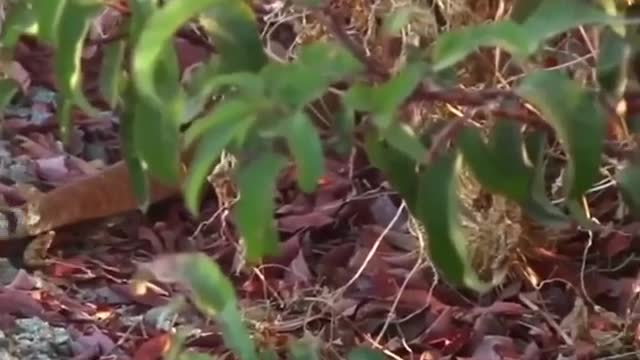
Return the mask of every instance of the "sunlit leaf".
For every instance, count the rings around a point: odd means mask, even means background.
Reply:
[[[246,247],[246,258],[250,261],[257,261],[263,256],[277,254],[279,237],[275,228],[273,216],[275,208],[274,202],[277,177],[286,163],[286,158],[271,152],[262,152],[238,169],[237,181],[241,197],[234,207],[234,218]]]
[[[43,41],[55,44],[58,34],[57,30],[60,22],[63,10],[70,0],[48,1],[50,0],[32,0],[31,3],[37,19],[38,27],[38,35]]]
[[[603,149],[606,132],[606,119],[605,112],[594,94],[584,89],[562,72],[558,71],[538,71],[527,76],[517,89],[517,93],[538,108],[541,112],[544,119],[552,125],[569,157],[569,162],[565,180],[565,192],[570,199],[578,199],[589,189],[599,176],[600,158]]]

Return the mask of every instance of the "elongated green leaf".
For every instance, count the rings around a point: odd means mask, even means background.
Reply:
[[[288,122],[286,137],[289,148],[295,159],[297,167],[298,184],[303,191],[310,192],[316,188],[318,181],[324,172],[324,164],[323,147],[317,132],[313,125],[312,121],[305,112],[296,112],[284,121]]]
[[[129,23],[129,31],[131,35],[131,39],[133,43],[136,43],[145,26],[146,23],[151,16],[158,8],[156,0],[129,0],[128,3],[129,10],[131,11],[131,20]]]
[[[460,146],[466,162],[479,182],[491,192],[498,193],[518,202],[523,202],[528,198],[531,183],[534,175],[532,167],[526,164],[524,147],[517,123],[505,120],[496,123],[489,136],[489,144],[485,143],[477,129],[473,128],[465,128],[460,135]]]
[[[202,353],[196,352],[189,350],[180,354],[177,360],[214,360],[215,358],[209,355]]]
[[[360,347],[353,350],[348,354],[347,359],[350,360],[385,360],[386,358],[382,352],[367,348]]]
[[[0,37],[0,41],[4,49],[10,49],[12,51],[18,41],[20,36],[27,33],[32,34],[37,34],[37,29],[38,27],[36,14],[30,3],[26,1],[21,1],[16,3],[10,4],[10,8],[2,25],[2,34]]]
[[[424,78],[428,71],[428,66],[422,62],[412,62],[407,65],[396,74],[392,79],[381,85],[374,87],[367,86],[360,84],[351,87],[344,97],[344,102],[350,107],[362,111],[372,112],[377,127],[384,130],[392,124],[395,112],[400,104],[409,97]]]
[[[266,63],[266,55],[264,55],[250,7],[243,1],[221,0],[195,0],[187,2],[174,1],[166,4],[150,16],[140,34],[133,53],[133,69],[138,89],[145,99],[156,106],[162,106],[163,100],[159,94],[154,79],[160,58],[165,50],[172,48],[172,37],[179,27],[192,18],[208,10],[217,21],[214,40],[223,60],[229,55],[228,51],[237,51],[242,50],[242,56],[233,56],[233,66],[229,67],[228,71],[256,71]],[[230,37],[242,35],[246,37],[240,38],[249,42],[243,43],[235,43],[232,48],[228,45]],[[247,34],[253,34],[256,38],[253,42]],[[221,63],[221,71],[224,72],[226,63]],[[251,54],[252,58],[243,58]],[[222,42],[218,42],[216,38],[220,38]],[[257,47],[257,50],[249,47]]]
[[[561,1],[553,0],[542,0],[535,10],[531,14],[522,24],[523,29],[529,36],[531,44],[539,44],[548,38],[582,25],[599,24],[614,24],[622,20],[608,14],[587,1],[577,0],[565,0]]]
[[[122,86],[123,75],[122,71],[122,67],[125,51],[125,41],[116,41],[107,45],[104,50],[104,56],[102,60],[102,67],[100,77],[100,87],[102,95],[112,108],[115,108],[119,99]]]
[[[268,93],[274,102],[287,105],[294,110],[300,110],[310,102],[322,96],[331,84],[341,80],[345,77],[354,73],[362,68],[361,64],[345,49],[336,45],[321,43],[314,43],[301,49],[300,54],[296,62],[290,64],[272,63],[264,67],[261,74],[268,85]]]
[[[472,267],[467,247],[468,242],[461,224],[459,200],[457,196],[457,174],[460,169],[462,157],[456,152],[450,152],[438,157],[425,167],[419,175],[418,184],[418,196],[415,216],[424,224],[428,237],[428,247],[431,259],[436,267],[443,272],[444,277],[456,284],[481,292],[489,290],[490,286],[481,281]]]
[[[159,93],[155,81],[158,67],[161,63],[162,56],[168,51],[173,51],[173,35],[187,21],[220,0],[193,0],[188,2],[174,1],[170,2],[150,15],[142,28],[133,53],[133,73],[138,90],[147,101],[159,107],[163,105],[163,99]]]
[[[426,160],[427,148],[422,143],[411,127],[400,122],[393,122],[383,133],[383,137],[388,143],[391,146],[408,156],[417,163],[422,163]]]
[[[135,139],[135,134],[134,126],[136,113],[135,109],[136,107],[135,102],[133,104],[129,103],[125,104],[121,120],[120,135],[123,159],[129,171],[129,180],[132,187],[132,191],[135,197],[139,207],[143,213],[146,213],[150,204],[150,186],[148,178],[144,171],[141,161],[137,153]],[[131,84],[125,89],[127,97],[131,98],[135,97]]]
[[[206,179],[212,169],[214,164],[224,149],[233,139],[240,132],[253,123],[255,116],[247,112],[242,113],[237,116],[233,111],[226,111],[229,107],[241,102],[237,102],[227,101],[212,113],[198,120],[201,122],[207,122],[209,125],[198,143],[184,184],[185,200],[188,209],[194,214],[198,213],[201,197],[206,183]]]
[[[523,14],[515,14],[517,23],[511,20],[506,20],[494,23],[467,27],[446,33],[439,37],[433,46],[432,53],[433,68],[437,71],[441,71],[458,63],[479,48],[492,46],[499,47],[509,52],[519,60],[523,60],[539,48],[543,42],[551,37],[581,25],[594,24],[614,24],[620,20],[589,4],[585,1],[577,0],[543,0],[536,4],[531,1],[519,10]]]
[[[603,28],[600,34],[600,38],[601,47],[598,53],[597,74],[598,82],[602,89],[614,97],[617,98],[622,95],[626,87],[628,80],[629,61],[631,53],[631,47],[624,37],[615,32],[610,28]]]
[[[525,145],[528,156],[534,167],[534,176],[529,193],[529,199],[522,205],[524,210],[532,219],[545,226],[551,228],[561,228],[569,225],[570,218],[562,212],[548,199],[545,189],[545,174],[544,157],[545,147],[547,143],[547,135],[542,131],[537,131],[526,135],[525,140]]]
[[[636,164],[630,164],[621,169],[616,175],[616,181],[619,186],[619,190],[625,203],[629,208],[634,216],[640,216],[640,167]]]
[[[99,4],[82,2],[77,0],[68,0],[63,8],[58,21],[53,29],[56,33],[54,61],[55,74],[61,93],[84,111],[91,115],[97,115],[98,111],[88,101],[84,95],[82,83],[81,57],[85,38],[88,32],[91,19],[101,8]],[[67,140],[69,121],[62,121],[61,125],[64,142]]]
[[[155,275],[158,280],[165,282],[177,282],[187,286],[191,291],[193,300],[198,309],[207,315],[214,318],[221,328],[225,344],[242,360],[258,360],[255,346],[251,340],[249,333],[242,319],[233,285],[216,263],[203,253],[185,253],[160,257],[151,262],[142,266],[146,271]]]
[[[540,4],[542,0],[514,0],[512,7],[511,16],[512,20],[518,23],[523,23],[536,9]]]
[[[200,16],[200,23],[211,37],[220,55],[220,72],[229,73],[241,71],[258,72],[267,64],[268,60],[260,39],[256,18],[247,0],[219,0]]]
[[[368,134],[365,140],[365,149],[370,162],[383,173],[385,177],[390,183],[393,189],[398,192],[407,205],[410,210],[415,213],[418,195],[416,163],[410,157],[391,147],[374,134]]]
[[[315,342],[308,339],[304,339],[294,343],[291,347],[290,351],[291,355],[291,359],[298,360],[320,360],[319,353],[319,348]]]
[[[37,18],[38,28],[38,36],[44,41],[45,41],[55,45],[58,34],[58,28],[62,14],[64,8],[70,0],[48,1],[50,0],[32,0],[31,3]]]
[[[244,98],[232,98],[218,104],[211,113],[196,121],[194,123],[184,134],[184,141],[185,147],[190,147],[200,138],[212,128],[216,126],[220,122],[225,122],[235,119],[242,119],[257,113],[257,109],[254,107],[255,103],[252,103]]]
[[[237,181],[241,197],[234,207],[234,219],[244,240],[246,248],[246,258],[250,261],[257,261],[263,256],[277,254],[279,238],[274,225],[273,215],[275,208],[274,201],[277,177],[286,163],[286,158],[270,152],[259,153],[256,158],[238,169]]]
[[[168,185],[176,185],[180,179],[180,131],[175,119],[180,112],[167,106],[162,110],[151,106],[142,100],[137,100],[135,105],[134,134],[136,151],[146,171],[157,180]]]
[[[569,163],[565,185],[566,194],[571,199],[577,199],[588,190],[597,179],[599,174],[600,158],[603,149],[606,132],[606,120],[605,113],[596,97],[582,88],[575,82],[561,72],[551,71],[538,71],[527,76],[517,89],[517,93],[538,108],[546,121],[550,123],[556,131],[561,142],[569,156]]]
[[[527,56],[535,50],[537,44],[531,43],[530,37],[522,27],[509,20],[500,22],[466,27],[459,30],[452,31],[442,34],[436,41],[433,46],[431,55],[433,63],[433,67],[435,71],[441,71],[454,65],[466,58],[468,55],[482,47],[496,46],[504,49],[516,57],[522,59]]]

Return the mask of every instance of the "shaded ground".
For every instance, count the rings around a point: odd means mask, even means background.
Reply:
[[[390,358],[527,359],[622,358],[636,358],[638,322],[635,316],[638,265],[636,253],[640,246],[637,223],[623,223],[616,211],[619,205],[610,184],[602,184],[590,200],[602,223],[611,223],[611,231],[595,237],[579,233],[555,252],[542,251],[528,264],[535,273],[527,277],[515,273],[505,285],[483,298],[451,288],[437,278],[420,251],[420,241],[407,230],[407,217],[398,200],[359,150],[347,157],[328,156],[327,172],[317,192],[306,196],[296,188],[292,168],[279,181],[277,219],[282,238],[282,254],[259,267],[245,267],[224,209],[218,209],[213,191],[199,219],[190,218],[178,199],[155,205],[147,217],[131,215],[59,230],[48,258],[55,262],[31,274],[13,269],[6,262],[0,272],[6,285],[0,292],[0,349],[7,349],[20,359],[41,358],[23,353],[40,351],[50,358],[78,358],[156,359],[164,351],[172,327],[190,328],[189,345],[214,354],[226,354],[215,327],[195,312],[174,314],[174,300],[181,290],[161,285],[140,297],[129,284],[137,263],[147,261],[155,255],[185,250],[200,250],[212,255],[234,282],[245,315],[258,341],[265,346],[283,347],[290,339],[305,336],[317,340],[326,358],[339,358],[345,349],[359,343],[383,349]],[[3,141],[0,145],[0,193],[10,205],[22,202],[15,183],[29,183],[45,191],[93,172],[119,159],[118,119],[106,111],[103,117],[91,118],[76,113],[72,146],[63,150],[58,140],[50,50],[25,38],[15,58],[24,70],[26,94],[6,112]],[[300,14],[283,10],[276,2],[262,5],[262,18],[269,41],[265,41],[272,55],[286,55],[297,35],[308,40],[324,32],[311,26],[296,34],[293,20],[283,23],[279,20]],[[187,31],[176,39],[176,47],[184,70],[206,57],[211,51]],[[98,52],[92,55],[89,48],[86,61],[87,91],[97,102]],[[370,26],[355,11],[344,15],[345,29],[357,33]],[[489,87],[500,82],[485,69],[469,73],[469,81]],[[366,9],[367,2],[354,0],[346,8]],[[557,65],[573,60],[557,56]]]

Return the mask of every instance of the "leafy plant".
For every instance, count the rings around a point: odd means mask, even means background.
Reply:
[[[126,39],[107,46],[102,81],[102,93],[122,116],[122,142],[135,193],[143,210],[149,205],[149,178],[182,187],[187,208],[197,214],[207,176],[224,150],[240,160],[234,174],[241,196],[233,211],[234,220],[245,243],[248,260],[257,261],[277,249],[278,235],[273,223],[275,181],[290,156],[296,162],[299,188],[311,193],[324,171],[323,154],[324,146],[307,108],[339,81],[350,85],[342,97],[344,108],[335,124],[346,138],[365,128],[363,143],[371,162],[382,172],[406,202],[413,215],[424,224],[433,261],[449,281],[480,291],[488,289],[469,263],[466,240],[461,229],[456,178],[463,162],[483,187],[517,202],[528,214],[549,227],[576,219],[586,226],[592,225],[582,205],[584,195],[597,180],[607,131],[607,110],[603,96],[619,99],[625,86],[622,61],[630,61],[626,35],[619,33],[622,17],[610,11],[579,0],[519,2],[518,18],[459,29],[441,35],[427,52],[413,53],[399,70],[380,81],[371,81],[369,61],[341,42],[315,42],[302,48],[294,61],[284,64],[269,60],[263,49],[255,17],[248,1],[224,0],[173,1],[131,0]],[[540,123],[522,132],[522,123],[509,116],[500,116],[488,135],[462,121],[460,126],[450,127],[427,141],[404,123],[401,109],[413,101],[449,100],[457,88],[438,87],[440,80],[479,48],[498,47],[507,52],[520,69],[537,69],[526,73],[512,92],[472,94],[485,100],[517,106],[527,103],[538,111]],[[55,75],[60,87],[60,124],[63,134],[69,134],[71,109],[76,106],[89,113],[96,111],[82,94],[80,56],[90,21],[103,4],[97,1],[65,0],[26,0],[12,5],[1,38],[5,53],[10,53],[20,34],[32,34],[56,48]],[[180,258],[177,278],[193,287],[200,308],[220,320],[229,346],[244,359],[257,358],[243,327],[230,286],[216,267],[202,255]],[[601,89],[590,89],[560,70],[543,70],[539,57],[544,44],[560,34],[584,25],[602,26],[605,36],[616,38],[599,60]],[[194,18],[216,47],[218,57],[200,67],[194,82],[182,87],[172,40],[174,33]],[[557,138],[568,159],[563,186],[566,207],[552,205],[544,190],[542,154],[550,133]],[[637,169],[629,168],[619,173],[620,184],[631,207],[638,209]],[[0,104],[5,105],[17,89],[8,80],[0,83]],[[193,155],[187,173],[180,171],[185,152]],[[368,115],[367,127],[355,123],[355,112]],[[374,358],[359,351],[352,358]],[[181,124],[193,123],[183,134]],[[206,106],[215,99],[215,107]]]

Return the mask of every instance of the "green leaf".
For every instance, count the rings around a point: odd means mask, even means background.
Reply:
[[[265,82],[269,84],[268,91],[274,102],[287,105],[294,110],[300,110],[310,102],[322,96],[330,85],[362,69],[361,64],[344,48],[336,45],[318,42],[302,48],[296,62],[290,64],[272,63],[264,67],[261,73]]]
[[[440,71],[455,65],[473,52],[482,47],[500,47],[521,61],[538,49],[545,40],[549,38],[578,26],[590,24],[614,24],[619,20],[582,0],[543,0],[538,4],[527,4],[519,10],[522,14],[516,14],[516,19],[520,24],[510,20],[504,20],[499,22],[466,27],[458,30],[448,32],[440,36],[433,46],[431,55],[434,71]]]
[[[550,228],[560,228],[569,225],[570,218],[562,212],[548,199],[545,189],[545,178],[544,155],[545,149],[547,142],[547,135],[542,131],[536,131],[528,134],[525,138],[525,145],[528,156],[534,168],[534,176],[529,193],[529,198],[522,206],[524,211],[533,219],[539,223]]]
[[[411,6],[402,6],[394,9],[391,13],[384,17],[382,28],[385,34],[390,35],[399,35],[401,31],[405,26],[409,24],[412,16],[417,12],[415,8]]]
[[[461,156],[456,152],[449,152],[435,159],[423,169],[419,175],[418,184],[418,196],[415,216],[423,223],[429,240],[428,245],[431,260],[447,279],[453,283],[481,292],[489,290],[490,286],[481,281],[472,267],[467,247],[468,243],[460,218],[460,206],[457,191],[458,183],[457,179],[461,164]]]
[[[31,3],[37,18],[38,28],[38,36],[44,41],[55,45],[58,34],[58,28],[64,8],[70,0],[48,1],[50,0],[32,0]]]
[[[85,37],[89,30],[89,26],[93,16],[97,14],[101,8],[100,4],[83,2],[76,0],[67,0],[54,29],[56,35],[54,61],[55,74],[58,86],[62,94],[90,115],[95,115],[99,112],[88,101],[84,95],[82,84],[82,77],[81,60]],[[62,122],[62,134],[68,134],[69,129],[64,127],[71,125],[67,122]],[[63,136],[65,143],[67,138]]]
[[[257,114],[256,104],[250,102],[244,98],[231,98],[216,105],[210,114],[196,121],[185,131],[184,138],[185,147],[191,147],[193,144],[213,127],[217,126],[218,122],[224,122],[231,121],[234,119],[240,119],[247,118],[248,116]]]
[[[296,112],[283,121],[287,122],[287,131],[285,135],[288,143],[289,148],[295,159],[297,167],[298,184],[304,192],[311,192],[316,188],[318,181],[324,172],[324,160],[322,143],[318,134],[309,116],[304,112]]]
[[[147,101],[154,106],[161,107],[164,102],[155,80],[164,55],[169,51],[173,52],[173,37],[177,30],[187,21],[221,0],[193,0],[188,2],[172,1],[150,14],[146,20],[137,40],[133,53],[132,70],[138,90]]]
[[[347,357],[348,360],[385,360],[386,358],[382,352],[367,348],[359,347],[351,351],[350,351]]]
[[[307,338],[298,341],[292,344],[290,351],[291,355],[291,359],[298,360],[321,360],[318,354],[319,350],[318,345],[312,340]]]
[[[410,158],[396,149],[391,147],[383,141],[375,134],[369,133],[365,140],[365,149],[370,162],[381,171],[395,191],[397,191],[405,202],[410,210],[415,214],[418,193],[417,186],[417,164]]]
[[[121,120],[120,135],[122,152],[124,161],[127,166],[129,173],[129,180],[131,184],[133,193],[140,209],[145,214],[150,204],[150,186],[148,178],[144,171],[141,161],[137,154],[134,131],[135,117],[135,102],[132,104],[126,103]],[[128,96],[134,97],[131,85],[126,90]]]
[[[521,24],[535,11],[540,4],[542,0],[514,0],[512,7],[511,15],[511,19],[516,22]]]
[[[493,193],[498,193],[517,202],[523,202],[528,198],[530,187],[533,177],[533,169],[526,164],[525,151],[517,122],[505,120],[497,121],[489,136],[489,144],[484,142],[478,130],[474,128],[464,128],[460,135],[460,147],[465,161],[481,185]]]
[[[136,150],[146,172],[159,181],[168,185],[173,185],[178,183],[180,179],[180,131],[175,119],[180,112],[169,107],[162,110],[151,106],[136,96],[134,122],[134,134]]]
[[[380,129],[385,129],[391,125],[397,108],[401,104],[409,97],[424,78],[428,71],[428,66],[422,62],[411,62],[403,68],[391,79],[385,83],[376,87],[370,87],[362,85],[356,85],[350,88],[344,97],[345,104],[357,110],[371,112],[373,113],[376,124]]]
[[[214,360],[215,358],[207,354],[197,352],[189,350],[184,352],[179,355],[178,360]]]
[[[18,85],[14,80],[5,78],[6,79],[0,79],[0,116],[4,119],[4,112],[6,108],[11,102],[11,101],[19,89]]]
[[[628,164],[616,173],[616,179],[620,193],[625,203],[629,208],[631,212],[635,217],[640,216],[640,167],[636,164]]]
[[[505,20],[500,22],[467,27],[457,30],[445,33],[438,37],[433,46],[431,54],[434,71],[441,71],[455,65],[480,48],[492,46],[503,48],[517,58],[523,59],[535,50],[537,44],[531,42],[530,37],[522,27],[509,20]]]
[[[626,39],[615,32],[610,28],[603,28],[600,33],[600,41],[601,47],[598,53],[597,72],[597,80],[602,89],[616,98],[622,96],[628,81],[628,71],[631,48]]]
[[[29,2],[25,1],[20,1],[10,5],[9,11],[6,13],[6,17],[2,25],[2,34],[0,37],[0,41],[3,48],[13,50],[21,35],[26,33],[33,34],[37,34],[37,19],[34,10]]]
[[[216,49],[220,57],[220,69],[222,73],[229,73],[241,71],[258,72],[269,62],[261,41],[255,16],[247,0],[217,0],[214,5],[200,16],[200,23],[210,36],[216,45]]]
[[[225,344],[242,360],[257,360],[256,348],[242,319],[233,285],[216,263],[203,253],[186,253],[175,255],[169,255],[157,258],[153,262],[142,265],[143,269],[155,275],[162,282],[177,282],[187,286],[191,290],[193,301],[199,310],[209,316],[214,318],[220,327]]]
[[[399,122],[393,122],[383,133],[383,137],[388,143],[391,146],[408,156],[417,163],[423,163],[426,159],[427,149],[419,139],[411,127],[406,124]]]
[[[102,67],[100,75],[100,88],[103,96],[112,109],[116,107],[119,99],[122,86],[123,75],[122,68],[125,52],[125,41],[117,41],[109,44],[104,48],[104,56],[102,60]]]
[[[530,44],[538,44],[547,39],[576,27],[584,25],[597,24],[614,24],[622,20],[608,14],[595,6],[591,5],[588,1],[578,0],[565,0],[561,1],[553,0],[543,0],[525,21],[522,25],[523,30],[528,34]]]
[[[237,110],[237,108],[230,109],[235,106],[244,102],[231,100],[222,103],[218,108],[208,115],[198,120],[201,123],[207,123],[208,127],[204,130],[195,150],[195,154],[190,166],[184,185],[185,201],[188,208],[194,215],[198,213],[201,197],[206,183],[206,179],[212,169],[214,163],[228,144],[240,133],[253,123],[255,116],[248,112],[237,113],[229,110]]]
[[[569,199],[578,199],[589,189],[599,176],[600,157],[603,149],[606,132],[606,119],[605,112],[597,98],[593,94],[582,88],[561,71],[539,71],[529,74],[516,90],[518,94],[538,108],[546,121],[550,123],[555,130],[569,158],[569,162],[565,180],[565,191]]]
[[[275,208],[274,201],[277,177],[286,163],[286,158],[270,152],[262,152],[249,162],[244,164],[238,170],[237,179],[240,195],[239,201],[235,204],[234,213],[234,218],[241,235],[244,239],[246,248],[246,258],[251,262],[259,260],[262,256],[275,254],[278,249],[279,237],[274,225],[273,215]]]

